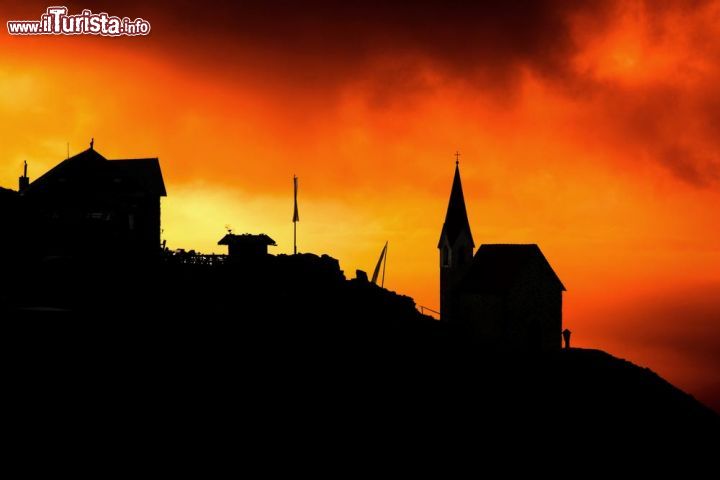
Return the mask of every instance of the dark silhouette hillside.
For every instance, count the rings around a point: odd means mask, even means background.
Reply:
[[[507,436],[547,433],[545,448],[571,439],[583,442],[611,437],[613,445],[659,445],[665,448],[685,447],[719,438],[719,416],[650,371],[597,350],[575,349],[516,356],[487,353],[468,340],[461,330],[419,314],[412,300],[362,280],[346,280],[335,259],[307,254],[292,256],[268,256],[254,263],[201,265],[167,262],[149,269],[130,264],[46,262],[23,267],[11,277],[4,276],[2,312],[5,328],[5,351],[13,363],[7,388],[14,411],[23,411],[23,435],[48,422],[55,422],[58,409],[76,419],[91,419],[105,430],[144,429],[149,423],[171,442],[220,441],[219,431],[243,438],[258,447],[286,441],[304,443],[304,432],[311,432],[330,448],[357,442],[369,435],[378,442],[476,442]]]

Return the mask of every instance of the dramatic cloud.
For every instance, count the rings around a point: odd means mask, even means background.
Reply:
[[[130,15],[153,17],[159,45],[171,58],[245,80],[279,85],[293,97],[300,89],[332,95],[348,85],[362,85],[371,105],[380,109],[408,94],[426,95],[440,85],[455,82],[480,95],[493,95],[513,106],[528,74],[556,89],[593,115],[583,127],[598,133],[597,122],[603,120],[608,142],[623,150],[630,146],[636,158],[657,162],[681,180],[700,187],[718,184],[718,160],[715,152],[720,151],[719,113],[720,51],[717,46],[720,12],[716,3],[699,1],[641,2],[588,1],[574,2],[544,0],[523,2],[482,2],[475,4],[442,1],[398,2],[271,1],[243,2],[198,7],[197,2],[169,2],[160,6],[140,2],[123,5]],[[634,132],[635,140],[628,143],[629,131]],[[122,8],[114,2],[108,8]]]

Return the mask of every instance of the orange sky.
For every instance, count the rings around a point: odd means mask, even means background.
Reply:
[[[566,286],[564,319],[577,345],[600,348],[649,367],[720,410],[720,51],[720,2],[600,2],[562,2],[546,0],[513,7],[486,2],[471,8],[460,2],[419,2],[412,8],[372,2],[338,5],[333,2],[252,2],[224,8],[185,2],[69,2],[71,14],[84,8],[151,21],[151,36],[130,38],[0,36],[0,185],[14,188],[24,159],[33,179],[64,158],[68,141],[72,154],[84,149],[94,136],[96,149],[109,158],[159,156],[169,195],[163,202],[163,228],[169,247],[215,251],[226,224],[238,232],[266,232],[278,241],[277,253],[292,250],[292,175],[300,176],[299,250],[331,254],[351,277],[357,268],[371,271],[385,239],[390,241],[386,286],[432,308],[438,308],[438,260],[436,246],[451,185],[455,150],[459,148],[466,201],[476,243],[538,242]],[[9,19],[37,19],[48,5],[35,2],[2,2],[2,26]]]

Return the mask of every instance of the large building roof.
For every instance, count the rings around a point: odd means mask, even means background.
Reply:
[[[527,269],[537,267],[547,282],[553,284],[563,291],[566,289],[537,245],[533,244],[485,244],[480,246],[475,255],[469,270],[462,283],[461,287],[462,291],[480,293],[501,293],[506,292],[512,288]]]
[[[109,160],[91,148],[63,161],[31,183],[21,194],[26,195],[59,195],[68,194],[79,195],[93,193],[144,194],[166,196],[166,191],[158,159],[152,158]]]

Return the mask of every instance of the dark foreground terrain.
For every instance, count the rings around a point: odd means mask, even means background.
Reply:
[[[695,457],[693,462],[714,460],[720,434],[720,416],[648,370],[598,350],[573,350],[522,356],[489,352],[469,343],[462,333],[418,313],[411,300],[359,280],[346,280],[334,259],[303,254],[296,257],[271,257],[257,264],[207,266],[168,263],[146,270],[127,264],[45,264],[26,269],[4,280],[2,301],[6,418],[16,448],[41,443],[58,452],[67,448],[84,458],[148,455],[156,459],[168,454],[194,457],[200,452],[257,462],[319,462],[325,466],[342,457],[344,465],[365,464],[382,451],[396,459],[400,452],[446,449],[472,463],[492,461],[487,445],[505,451],[549,451],[559,459],[570,449],[578,449],[602,464],[624,455],[638,462]]]

